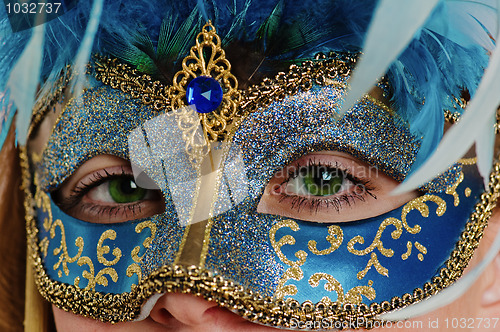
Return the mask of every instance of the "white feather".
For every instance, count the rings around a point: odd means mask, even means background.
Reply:
[[[430,21],[426,23],[425,27],[446,37],[456,43],[466,47],[473,45],[479,45],[488,50],[493,51],[495,45],[489,34],[496,36],[498,27],[497,21],[496,0],[478,0],[474,1],[468,0],[448,0],[443,2],[441,10],[445,12],[445,15],[440,15],[431,19]]]
[[[489,176],[491,172],[492,166],[492,162],[494,155],[495,134],[496,112],[492,112],[489,116],[489,119],[486,120],[484,131],[481,131],[482,134],[478,135],[476,142],[476,154],[478,162],[477,161],[478,170],[483,179],[485,188],[488,188],[489,180]]]
[[[467,10],[469,14],[476,18],[493,36],[497,35],[498,31],[498,21],[496,15],[496,10],[498,9],[498,5],[497,0],[448,0],[447,3],[458,3],[467,6]]]
[[[403,1],[398,0],[382,0],[379,4],[376,10],[366,37],[362,55],[356,67],[350,80],[350,90],[341,109],[341,115],[349,109],[364,95],[366,91],[370,90],[379,78],[384,75],[390,65],[401,53],[413,38],[416,33],[427,19],[432,11],[439,2],[438,0]]]
[[[10,89],[10,97],[17,109],[17,116],[16,123],[18,143],[22,145],[26,144],[28,130],[39,82],[43,54],[44,30],[44,24],[34,26],[31,38],[19,59],[11,71],[7,84],[8,89]]]
[[[408,319],[426,314],[427,313],[438,309],[451,303],[461,297],[474,283],[484,270],[493,260],[497,255],[500,250],[500,232],[499,232],[489,250],[481,262],[468,273],[452,285],[433,296],[403,309],[379,315],[377,318],[388,321],[395,321]]]
[[[415,189],[436,177],[438,174],[443,172],[457,160],[464,156],[471,146],[476,142],[476,150],[478,153],[478,167],[486,184],[488,177],[488,172],[492,163],[492,147],[494,138],[492,124],[492,120],[500,103],[500,51],[497,47],[491,56],[490,63],[476,92],[467,109],[458,124],[454,125],[445,135],[440,144],[428,160],[417,170],[413,173],[400,185],[393,192],[393,194],[400,194]],[[497,1],[500,9],[500,0]]]
[[[75,58],[73,69],[74,73],[78,75],[76,80],[73,82],[71,90],[77,95],[82,92],[85,81],[85,75],[86,67],[90,57],[94,40],[99,24],[103,6],[103,0],[94,0],[94,1],[84,37]]]

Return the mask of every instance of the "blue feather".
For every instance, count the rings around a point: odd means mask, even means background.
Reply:
[[[92,50],[92,46],[94,43],[94,39],[98,29],[103,7],[103,0],[94,0],[90,16],[83,39],[75,58],[74,63],[74,71],[78,76],[72,83],[71,91],[77,94],[81,93],[86,80],[84,75],[86,66],[90,58]]]
[[[42,61],[42,56],[39,50],[43,48],[44,36],[44,25],[38,25],[33,30],[33,34],[29,42],[10,74],[7,86],[10,91],[10,97],[16,106],[17,112],[16,126],[17,132],[17,140],[22,145],[26,144],[28,130],[33,107],[35,103],[35,98],[38,87]]]

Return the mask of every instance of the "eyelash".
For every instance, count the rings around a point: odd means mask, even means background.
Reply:
[[[309,206],[310,211],[316,213],[321,209],[333,207],[339,213],[343,204],[350,206],[358,200],[364,202],[367,194],[377,200],[376,195],[372,192],[376,189],[370,185],[370,180],[359,178],[353,175],[349,170],[335,162],[335,165],[329,162],[325,163],[318,161],[314,157],[309,159],[306,166],[297,163],[296,167],[292,167],[289,171],[285,180],[280,185],[280,187],[286,186],[291,180],[299,176],[300,172],[303,167],[322,167],[339,171],[344,175],[346,179],[352,182],[355,186],[362,185],[364,189],[364,196],[355,192],[347,193],[327,198],[314,198],[295,195],[290,195],[283,192],[280,193],[279,203],[289,200],[292,209],[295,209],[299,212],[305,207]]]
[[[105,169],[94,173],[84,180],[80,181],[71,191],[70,195],[68,197],[60,199],[58,203],[59,207],[64,211],[68,211],[80,204],[85,195],[89,193],[91,190],[108,181],[119,178],[127,178],[133,180],[133,177],[122,165],[121,172],[110,172]],[[115,217],[120,213],[136,215],[136,209],[138,209],[138,213],[141,214],[141,202],[139,201],[135,203],[116,204],[112,206],[87,203],[82,203],[78,210],[86,210],[99,216],[104,216]]]

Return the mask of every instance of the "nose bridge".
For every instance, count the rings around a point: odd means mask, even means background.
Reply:
[[[213,219],[207,219],[200,222],[190,224],[186,226],[180,247],[175,260],[175,264],[188,266],[193,265],[203,268],[204,265],[209,243],[210,231],[213,223]]]

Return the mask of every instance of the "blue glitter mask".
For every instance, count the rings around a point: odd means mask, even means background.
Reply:
[[[464,238],[479,238],[487,220],[485,209],[489,196],[481,201],[481,181],[471,160],[463,160],[428,187],[432,189],[394,210],[362,220],[340,223],[318,223],[257,212],[257,207],[266,186],[274,174],[300,157],[316,151],[333,150],[347,153],[374,166],[399,181],[403,180],[416,157],[420,144],[397,114],[373,97],[367,96],[340,119],[338,113],[348,74],[310,84],[246,112],[238,109],[233,113],[239,117],[216,135],[217,126],[205,127],[208,118],[176,102],[177,95],[161,96],[154,102],[144,96],[122,91],[124,86],[102,80],[68,103],[57,122],[40,159],[32,158],[33,192],[28,192],[28,202],[35,202],[34,214],[27,217],[29,236],[37,260],[36,273],[42,295],[55,305],[82,315],[110,322],[133,320],[141,317],[141,307],[152,295],[167,292],[190,293],[214,301],[252,321],[276,327],[293,327],[293,321],[316,321],[328,318],[331,324],[364,318],[361,327],[376,319],[379,314],[416,302],[451,284],[461,275],[473,251]],[[70,216],[54,203],[50,193],[60,187],[78,167],[93,157],[101,154],[110,154],[132,161],[137,184],[161,190],[165,201],[165,212],[154,216],[114,224],[89,223]],[[206,193],[209,208],[194,211]],[[225,94],[220,102],[227,111],[232,107]],[[171,105],[175,111],[166,114],[161,107]],[[219,162],[209,159],[220,155]],[[209,170],[203,168],[211,162]]]

